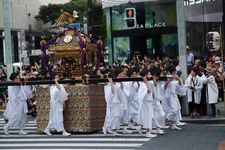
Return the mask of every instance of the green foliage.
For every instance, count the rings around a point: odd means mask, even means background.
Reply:
[[[41,21],[45,24],[50,22],[51,23],[53,24],[57,19],[60,16],[61,12],[60,10],[63,9],[63,10],[72,14],[73,10],[75,10],[78,12],[79,18],[76,19],[76,21],[82,23],[87,22],[83,19],[86,18],[88,18],[87,0],[71,0],[70,2],[63,4],[50,4],[46,6],[41,6],[39,10],[39,14],[35,17],[37,20]],[[92,8],[91,21],[93,26],[92,27],[92,33],[97,40],[97,36],[104,36],[105,39],[106,31],[106,23],[104,11],[102,9],[101,3],[98,3],[100,2],[96,0],[92,0]]]

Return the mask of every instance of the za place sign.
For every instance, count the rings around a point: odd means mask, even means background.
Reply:
[[[166,27],[166,23],[164,22],[160,22],[158,23],[147,23],[143,25],[144,24],[138,24],[137,23],[136,28],[153,28]],[[126,25],[125,24],[124,29],[128,29]]]

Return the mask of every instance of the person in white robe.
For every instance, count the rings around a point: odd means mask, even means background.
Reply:
[[[119,95],[120,84],[115,84],[111,78],[109,78],[109,84],[104,86],[105,98],[107,107],[106,108],[106,115],[103,127],[103,132],[106,136],[108,132],[114,136],[118,136],[120,135],[116,130],[120,129],[121,117],[122,119],[124,111],[123,108],[123,104]]]
[[[149,81],[152,90],[153,98],[153,103],[154,117],[155,115],[154,122],[154,128],[155,126],[156,130],[157,131],[153,130],[154,133],[159,134],[165,134],[165,133],[162,129],[165,125],[165,115],[166,115],[163,109],[161,104],[162,98],[162,96],[160,94],[161,84],[158,82],[161,72],[160,68],[159,68],[156,67],[151,70],[151,74],[153,75],[153,80]]]
[[[130,88],[130,82],[120,82],[122,83],[118,83],[116,84],[120,86],[120,88],[118,88],[118,93],[121,100],[123,104],[123,117],[121,118],[121,122],[123,125],[123,133],[126,134],[130,134],[133,132],[129,130],[128,131],[129,117],[128,103]]]
[[[44,131],[47,135],[52,135],[50,131],[50,129],[54,129],[58,132],[62,132],[62,135],[67,136],[72,135],[66,131],[64,127],[63,120],[63,114],[64,104],[67,99],[68,99],[68,95],[63,85],[58,83],[59,77],[60,76],[56,75],[57,74],[53,75],[54,81],[55,81],[55,85],[51,85],[50,90],[50,105],[49,120],[48,124]]]
[[[134,128],[132,129],[136,129],[136,127],[134,126],[138,125],[138,118],[139,102],[138,96],[139,92],[140,84],[139,82],[130,82],[130,88],[128,102],[129,118],[129,127]],[[131,76],[130,74],[131,78],[133,78],[138,77],[139,75],[135,69],[132,69],[130,72]]]
[[[142,134],[141,129],[142,127],[146,129],[146,137],[154,138],[158,135],[152,134],[152,129],[154,116],[153,105],[152,107],[153,100],[153,96],[151,88],[148,80],[146,78],[150,76],[150,72],[145,69],[142,71],[144,76],[143,78],[144,82],[145,83],[142,82],[140,86],[141,88],[140,93],[140,97],[139,97],[141,100],[138,115],[138,120],[139,126],[137,127],[137,131],[141,134]],[[144,83],[144,86],[143,85]]]
[[[181,78],[176,75],[176,71],[175,67],[171,66],[170,66],[168,70],[169,72],[168,77],[172,78],[170,79],[166,83],[164,88],[167,90],[165,98],[167,99],[169,107],[169,109],[166,115],[166,119],[173,122],[172,123],[171,129],[180,130],[182,129],[176,125],[177,120],[180,118],[180,110],[181,108],[180,103],[178,97],[179,91],[183,91],[179,89],[181,89],[184,86],[182,82]]]
[[[121,120],[121,122],[123,125],[123,133],[126,134],[130,134],[133,132],[129,130],[128,131],[129,116],[128,103],[130,88],[130,82],[123,82],[119,83],[115,83],[121,87],[118,90],[119,97],[120,97],[123,104],[123,109],[124,111],[123,116]],[[117,77],[120,78],[127,78],[128,76],[128,70],[129,68],[127,64],[122,64],[121,66],[122,72],[119,73]]]
[[[8,135],[9,134],[8,129],[11,127],[16,127],[20,129],[18,133],[24,135],[28,133],[24,131],[24,130],[26,126],[27,116],[28,109],[27,108],[27,98],[22,86],[9,86],[8,89],[9,100],[7,105],[6,109],[3,114],[8,120],[7,124],[4,127],[4,134]],[[10,81],[11,80],[14,82],[20,82],[20,76],[16,73],[12,73],[10,77]]]
[[[206,71],[206,75],[204,79],[202,79],[204,84],[207,84],[206,93],[206,98],[209,105],[211,106],[212,114],[213,117],[216,117],[216,105],[215,105],[218,101],[219,96],[219,92],[217,84],[215,80],[215,76],[214,78],[213,73],[211,69],[210,68],[206,68],[205,71]]]
[[[185,82],[186,87],[188,88],[187,92],[187,96],[189,104],[190,110],[191,115],[193,118],[198,117],[200,116],[199,111],[200,111],[199,109],[200,105],[199,107],[201,100],[201,90],[203,87],[202,81],[201,76],[200,78],[197,74],[197,72],[196,68],[192,68],[191,71],[191,73]]]

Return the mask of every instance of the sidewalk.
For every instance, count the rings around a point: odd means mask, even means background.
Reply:
[[[224,102],[218,102],[220,103],[216,104],[217,114],[216,118],[212,118],[211,116],[202,116],[199,118],[192,118],[189,116],[185,116],[183,117],[183,121],[189,123],[207,124],[222,123],[224,123],[225,125],[225,109]]]

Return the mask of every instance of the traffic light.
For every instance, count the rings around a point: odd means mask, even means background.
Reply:
[[[129,29],[136,28],[137,23],[136,20],[136,12],[135,8],[126,8],[125,10],[125,14],[126,28]]]

